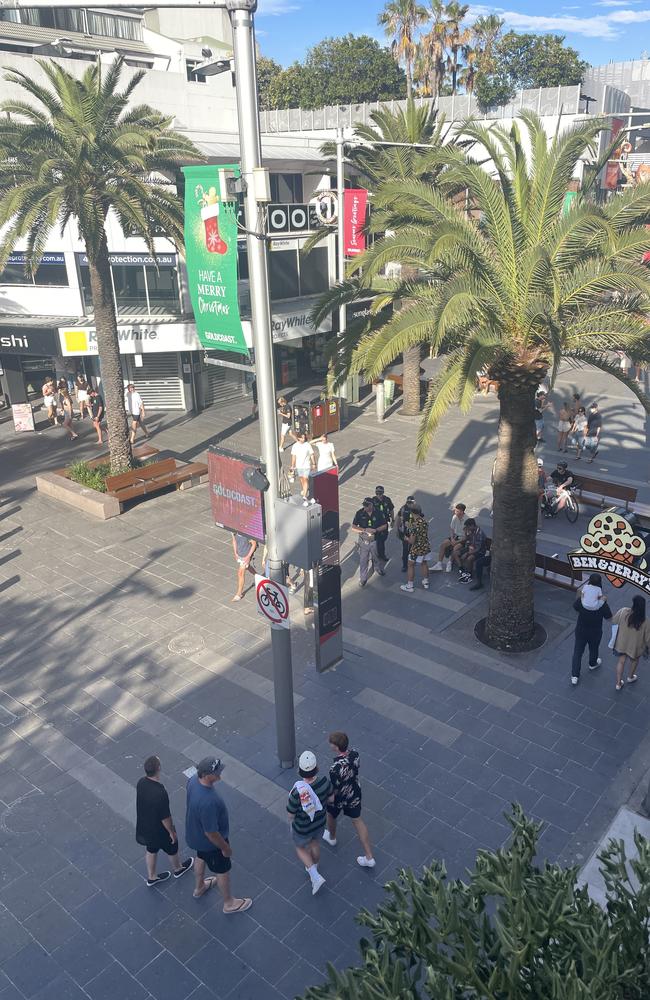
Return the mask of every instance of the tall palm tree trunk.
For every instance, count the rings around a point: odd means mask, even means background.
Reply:
[[[502,384],[499,393],[500,409],[496,463],[494,473],[493,535],[492,541],[491,578],[486,635],[488,641],[503,649],[526,643],[534,636],[534,578],[538,508],[537,493],[537,466],[534,450],[534,386]]]
[[[89,255],[89,272],[95,318],[95,323],[102,382],[102,394],[106,407],[111,473],[118,474],[132,468],[133,461],[124,403],[124,388],[115,310],[112,292],[110,265],[106,237],[102,236],[100,245],[93,260]]]
[[[403,402],[400,414],[407,416],[417,416],[420,412],[421,391],[420,370],[420,363],[421,349],[419,343],[403,352]]]
[[[412,72],[410,60],[407,60],[406,69],[406,82],[407,100],[410,100],[412,96]]]

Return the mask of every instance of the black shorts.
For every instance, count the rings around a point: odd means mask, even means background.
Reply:
[[[165,837],[162,836],[151,842],[142,842],[142,840],[138,840],[138,843],[142,843],[148,853],[156,854],[161,850],[169,856],[175,856],[179,851],[178,840],[174,843],[169,836]]]
[[[232,866],[230,858],[226,858],[218,847],[209,852],[197,851],[197,857],[205,862],[210,871],[217,875],[224,874],[230,871]]]
[[[130,417],[133,423],[138,424],[141,422],[141,414],[137,413],[139,414],[131,414]]]
[[[352,819],[360,818],[361,814],[361,803],[359,802],[358,804],[349,806],[344,805],[330,804],[327,805],[327,811],[332,817],[337,818],[342,811],[345,816]]]

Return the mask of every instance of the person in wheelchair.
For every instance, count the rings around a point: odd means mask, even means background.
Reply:
[[[553,516],[564,507],[575,480],[573,473],[569,470],[565,461],[560,461],[547,480],[542,505],[545,516]]]

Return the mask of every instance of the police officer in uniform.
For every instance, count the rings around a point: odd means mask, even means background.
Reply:
[[[360,577],[359,586],[365,587],[369,574],[369,565],[372,560],[372,566],[381,576],[385,575],[383,564],[379,557],[377,549],[376,532],[387,527],[386,521],[376,510],[373,498],[367,496],[363,502],[363,506],[357,511],[352,524],[352,531],[358,535],[358,541],[360,556]]]
[[[385,546],[387,541],[389,528],[394,519],[394,505],[390,497],[385,494],[383,486],[377,485],[373,500],[375,509],[379,515],[386,523],[386,530],[378,531],[376,535],[377,550],[380,560],[385,564],[388,560],[386,554]]]
[[[397,528],[398,536],[402,543],[402,572],[407,572],[408,567],[409,543],[407,539],[411,533],[409,521],[412,512],[415,505],[415,498],[412,496],[408,496],[404,504],[399,510],[397,516]]]

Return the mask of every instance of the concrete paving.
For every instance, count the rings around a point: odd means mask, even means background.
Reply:
[[[414,466],[415,423],[395,415],[379,426],[371,409],[359,409],[334,441],[341,461],[345,657],[339,668],[319,676],[315,669],[313,632],[298,592],[291,610],[298,749],[313,748],[326,766],[328,730],[345,728],[361,753],[365,814],[379,864],[373,872],[359,870],[353,829],[343,822],[337,849],[323,848],[324,889],[313,898],[287,832],[284,803],[295,776],[277,766],[268,629],[254,611],[252,596],[233,606],[234,570],[229,536],[212,526],[207,487],[155,497],[108,523],[92,520],[35,493],[33,474],[97,452],[87,425],[78,446],[67,443],[59,429],[18,437],[7,422],[0,423],[0,845],[0,999],[183,1000],[292,998],[323,979],[325,963],[354,964],[361,931],[354,918],[359,906],[375,907],[398,868],[443,857],[451,874],[460,876],[480,847],[497,847],[509,834],[504,814],[514,800],[545,823],[539,855],[580,862],[585,860],[650,763],[647,726],[650,709],[650,676],[617,695],[608,650],[602,668],[571,688],[572,596],[540,583],[536,602],[550,639],[536,654],[504,657],[475,643],[472,626],[485,612],[485,599],[446,574],[435,574],[430,592],[402,593],[398,542],[390,540],[388,573],[359,591],[350,525],[360,500],[381,482],[398,505],[413,491],[432,519],[431,540],[445,536],[451,502],[462,499],[489,529],[490,479],[497,414],[495,399],[480,397],[470,415],[451,414],[424,465]],[[134,790],[145,756],[158,752],[179,831],[183,828],[185,772],[209,750],[226,759],[223,789],[231,814],[234,890],[255,897],[250,912],[224,917],[216,893],[195,902],[190,877],[147,890],[141,849],[134,840]],[[605,419],[603,446],[591,472],[640,484],[640,498],[648,503],[646,422],[635,399],[604,377],[568,370],[560,375],[561,395],[597,393]],[[258,429],[244,400],[198,416],[152,415],[155,443],[172,456],[195,459],[217,440],[253,455],[259,452]],[[558,517],[539,537],[548,553],[574,548],[588,518],[585,513],[574,527]],[[614,609],[629,601],[631,594],[609,591]],[[558,458],[548,442],[545,459]]]

